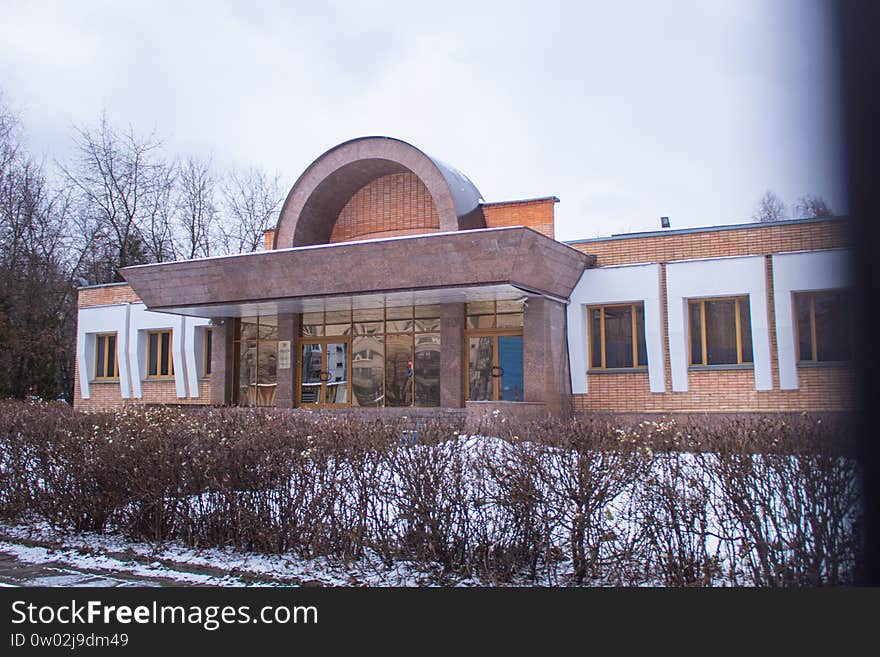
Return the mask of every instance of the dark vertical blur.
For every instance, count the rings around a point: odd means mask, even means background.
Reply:
[[[876,424],[880,421],[880,390],[877,379],[880,372],[878,349],[880,342],[880,321],[877,297],[880,292],[880,254],[878,240],[878,223],[880,219],[880,115],[880,38],[880,4],[874,0],[846,0],[833,4],[837,20],[839,59],[843,97],[843,126],[848,204],[853,219],[856,287],[857,297],[861,302],[856,304],[857,340],[857,354],[863,452],[867,530],[867,560],[862,584],[880,585],[880,561],[877,550],[880,543],[879,491],[880,435]]]

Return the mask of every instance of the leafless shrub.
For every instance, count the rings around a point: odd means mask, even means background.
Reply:
[[[117,413],[79,413],[62,404],[0,402],[0,516],[8,520],[40,519],[63,531],[119,531],[133,539],[156,542],[180,540],[193,547],[230,546],[245,550],[330,558],[389,570],[404,561],[438,584],[458,581],[691,586],[722,585],[796,586],[852,583],[859,570],[862,546],[859,467],[836,440],[839,427],[815,418],[649,421],[620,418],[516,423],[500,418],[469,436],[448,420],[351,414],[344,416],[255,409],[130,408]]]

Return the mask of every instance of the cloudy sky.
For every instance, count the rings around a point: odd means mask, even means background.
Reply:
[[[807,193],[823,195],[835,211],[846,212],[839,171],[831,18],[820,0],[603,0],[514,2],[326,1],[155,2],[0,0],[0,86],[8,103],[22,116],[32,150],[50,160],[66,158],[73,126],[94,124],[103,108],[114,123],[145,133],[155,129],[172,154],[211,156],[220,167],[254,165],[279,173],[286,190],[313,159],[335,144],[360,135],[387,135],[404,139],[468,174],[488,201],[557,195],[557,238],[570,240],[659,227],[659,215],[669,215],[674,228],[748,221],[762,192],[770,188],[788,203]]]

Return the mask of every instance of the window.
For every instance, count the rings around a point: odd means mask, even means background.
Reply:
[[[100,334],[96,336],[95,373],[95,379],[117,379],[119,375],[116,354],[116,333],[109,334]]]
[[[588,308],[589,326],[590,369],[619,369],[643,367],[647,365],[645,334],[644,307],[642,303],[597,306]]]
[[[274,406],[278,377],[277,365],[278,345],[278,321],[275,315],[238,318],[234,329],[233,356],[237,364],[234,378],[237,382],[233,396],[234,403],[252,406]]]
[[[204,366],[204,372],[205,376],[209,376],[211,374],[212,354],[212,328],[207,328],[204,332],[204,353],[205,357]]]
[[[523,331],[524,307],[522,300],[476,302],[466,304],[467,326],[465,339],[467,348],[468,366],[466,397],[469,401],[524,401]]]
[[[748,297],[689,300],[690,362],[691,366],[712,365],[733,365],[748,364],[753,362],[749,301]]]
[[[342,311],[323,311],[303,314],[300,383],[300,404],[310,404],[324,398],[320,392],[328,386],[321,383],[321,368],[338,345],[350,343],[352,394],[348,403],[352,406],[377,407],[440,406],[440,322],[441,308],[438,304],[413,306],[367,308]]]
[[[168,330],[154,331],[148,333],[147,366],[147,377],[166,377],[174,375],[171,347],[172,337],[172,332],[169,328]]]
[[[853,338],[849,294],[840,290],[828,290],[830,291],[794,293],[797,332],[798,360],[803,363],[845,361],[851,359],[853,351],[852,338]]]

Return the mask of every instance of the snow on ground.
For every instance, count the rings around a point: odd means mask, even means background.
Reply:
[[[44,523],[37,522],[29,525],[0,525],[0,552],[11,554],[21,561],[33,564],[62,563],[74,568],[121,573],[138,577],[168,579],[183,585],[220,586],[296,586],[300,585],[347,586],[420,586],[432,583],[431,574],[411,569],[404,561],[388,569],[376,559],[367,558],[349,564],[335,563],[325,558],[300,559],[287,555],[266,555],[219,548],[197,550],[170,542],[160,547],[142,542],[132,542],[119,535],[88,533],[75,534],[56,532]],[[462,580],[459,585],[476,585],[476,581]],[[212,572],[193,572],[203,568]],[[27,544],[44,542],[47,546]]]

